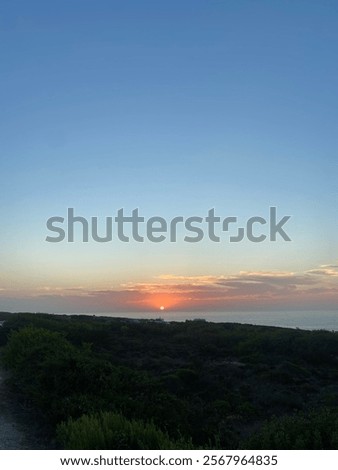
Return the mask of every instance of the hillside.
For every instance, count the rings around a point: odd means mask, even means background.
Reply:
[[[49,427],[51,439],[56,435],[59,447],[75,448],[102,448],[103,442],[112,448],[144,448],[151,443],[154,448],[325,448],[338,448],[338,333],[324,331],[307,331],[225,323],[209,323],[204,321],[166,322],[144,320],[140,321],[102,317],[48,315],[44,314],[0,314],[0,320],[6,320],[0,331],[0,341],[4,365],[10,370],[12,387],[40,417],[41,425]],[[96,427],[116,428],[116,436],[107,441],[92,441],[93,437],[88,430]],[[135,436],[122,441],[116,438],[122,428],[127,436]],[[84,437],[77,442],[74,436],[80,430]]]

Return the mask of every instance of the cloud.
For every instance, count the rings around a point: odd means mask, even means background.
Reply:
[[[318,268],[319,269],[314,269],[307,272],[311,275],[315,275],[333,277],[338,277],[338,265],[323,265]]]
[[[30,308],[36,311],[81,312],[107,312],[154,311],[163,305],[170,309],[182,310],[211,311],[230,310],[311,309],[337,308],[338,300],[338,265],[331,265],[323,265],[316,269],[298,273],[282,271],[242,271],[236,274],[215,276],[209,275],[187,276],[168,274],[163,274],[155,278],[152,282],[126,283],[106,289],[89,289],[82,286],[76,286],[68,288],[44,286],[34,291],[20,292],[16,291],[0,290],[1,305],[9,305],[14,298],[26,310]]]

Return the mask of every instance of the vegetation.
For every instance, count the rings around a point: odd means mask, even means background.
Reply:
[[[106,412],[91,416],[84,415],[76,421],[71,419],[66,423],[62,423],[58,426],[57,431],[58,440],[62,443],[64,448],[76,450],[81,449],[103,450],[110,449],[132,449],[137,450],[150,449],[154,450],[159,449],[192,449],[191,443],[186,442],[182,439],[175,442],[170,440],[167,434],[158,429],[152,424],[146,424],[141,421],[130,421],[123,417],[122,415],[110,412]]]
[[[48,315],[44,314],[4,314],[5,323],[0,329],[0,341],[3,363],[11,372],[11,383],[21,398],[37,412],[42,423],[47,425],[61,447],[79,449],[176,448],[331,449],[336,449],[338,442],[338,333],[324,331],[307,331],[226,323],[216,324],[200,321],[173,322],[169,323],[148,320],[138,321],[101,317]]]
[[[327,449],[338,449],[338,413],[328,409],[324,409],[316,412],[301,413],[291,416],[286,416],[279,419],[275,417],[270,421],[264,424],[260,432],[251,436],[244,444],[244,448],[249,449],[280,449],[288,450]]]

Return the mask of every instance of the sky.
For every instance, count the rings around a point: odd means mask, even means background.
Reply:
[[[61,0],[57,2],[4,0],[0,4],[0,141],[1,219],[0,242],[0,310],[62,312],[154,312],[160,309],[205,312],[233,310],[335,310],[338,304],[338,131],[338,2],[331,0],[175,0],[167,1],[129,0]],[[97,216],[100,233],[104,234],[106,217],[115,217],[121,207],[128,216],[136,207],[146,220],[157,215],[169,222],[176,217],[206,217],[212,207],[221,219],[236,216],[241,227],[250,217],[269,217],[269,207],[277,207],[278,217],[291,216],[285,227],[292,241],[277,236],[277,240],[229,242],[229,233],[223,233],[219,243],[205,237],[198,243],[186,243],[184,227],[179,225],[176,242],[121,242],[113,229],[113,241],[82,243],[79,226],[73,242],[47,243],[47,219],[67,216],[67,208],[88,220]],[[255,226],[255,234],[267,233],[267,227]]]

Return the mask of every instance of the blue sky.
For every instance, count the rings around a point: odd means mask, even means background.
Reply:
[[[0,236],[2,297],[4,308],[13,309],[24,307],[53,311],[60,306],[56,297],[62,294],[64,311],[83,309],[83,304],[67,298],[64,289],[83,289],[83,296],[91,292],[125,292],[126,285],[157,284],[157,279],[167,275],[198,281],[203,276],[239,276],[239,272],[306,273],[322,266],[334,266],[337,259],[337,150],[338,4],[333,1],[215,1],[97,1],[78,0],[51,2],[2,1],[0,9],[1,99],[0,123],[1,143],[2,228]],[[293,242],[254,245],[246,242],[233,246],[205,242],[191,246],[184,243],[144,244],[60,244],[53,246],[45,242],[47,219],[54,215],[64,215],[68,206],[87,217],[113,215],[121,207],[131,210],[137,206],[145,216],[204,215],[213,206],[221,216],[236,215],[243,218],[265,214],[271,204],[292,217],[290,228]],[[99,309],[120,309],[124,305],[113,300]],[[41,303],[43,288],[55,293]]]

